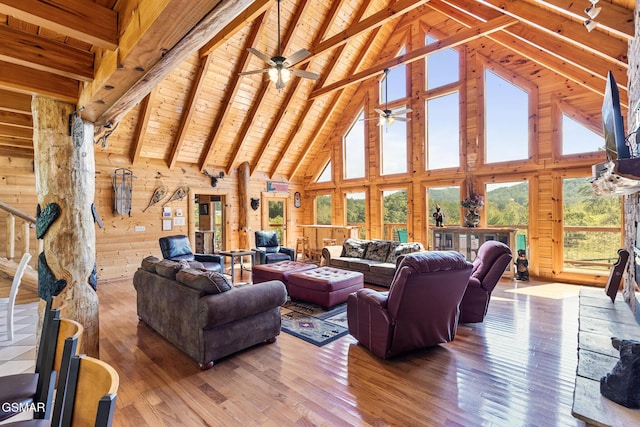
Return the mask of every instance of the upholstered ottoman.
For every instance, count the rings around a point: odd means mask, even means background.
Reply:
[[[252,279],[253,283],[259,283],[274,280],[280,280],[287,286],[289,274],[296,272],[317,268],[317,265],[304,263],[295,261],[281,261],[270,264],[266,264],[254,265],[252,269]]]
[[[289,274],[287,286],[289,295],[292,299],[297,299],[317,304],[326,307],[330,307],[345,302],[349,294],[355,292],[359,289],[363,288],[364,277],[363,273],[338,269],[333,267],[325,267],[315,269],[296,272]]]

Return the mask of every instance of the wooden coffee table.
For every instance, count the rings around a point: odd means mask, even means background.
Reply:
[[[219,251],[218,253],[223,256],[231,258],[231,280],[233,285],[235,282],[235,263],[237,258],[240,263],[240,279],[242,279],[244,270],[251,271],[251,269],[245,268],[243,261],[243,257],[247,256],[251,256],[251,267],[253,268],[255,261],[255,252],[250,250],[240,249],[241,250]]]

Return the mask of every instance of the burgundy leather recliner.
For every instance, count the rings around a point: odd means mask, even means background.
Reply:
[[[491,294],[513,257],[510,248],[505,244],[498,241],[487,241],[480,246],[476,259],[473,262],[473,270],[465,293],[460,306],[461,313],[460,318],[460,323],[473,323],[482,322],[487,312]]]
[[[460,311],[459,306],[473,267],[460,253],[453,251],[436,251],[408,253],[401,262],[388,292],[378,292],[369,288],[361,289],[349,295],[347,305],[347,313],[349,333],[374,354],[382,358],[387,358],[414,349],[424,348],[454,340]]]

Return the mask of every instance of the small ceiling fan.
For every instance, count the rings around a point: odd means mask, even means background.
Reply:
[[[385,108],[384,110],[377,108],[373,109],[380,116],[377,118],[370,118],[364,120],[378,120],[378,126],[386,125],[392,125],[396,120],[406,122],[410,121],[410,118],[404,117],[399,117],[407,113],[412,112],[412,109],[406,108],[399,110],[393,111],[388,108],[388,77],[389,69],[384,70],[385,78],[384,76],[385,86]]]
[[[241,72],[240,76],[262,73],[268,73],[271,81],[275,83],[276,88],[280,90],[284,88],[285,84],[290,78],[292,74],[299,77],[314,80],[318,79],[319,75],[315,73],[303,70],[293,69],[291,67],[308,57],[312,53],[305,49],[301,49],[291,55],[287,58],[282,56],[280,37],[280,4],[282,0],[276,0],[278,4],[278,52],[276,56],[270,57],[254,48],[248,48],[248,51],[266,62],[270,68]]]

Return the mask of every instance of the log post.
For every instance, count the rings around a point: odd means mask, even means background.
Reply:
[[[34,154],[38,203],[43,213],[38,219],[39,230],[43,243],[43,252],[48,268],[45,272],[50,274],[56,281],[65,280],[66,284],[56,297],[56,303],[64,306],[66,316],[81,323],[84,327],[80,351],[94,357],[99,357],[99,336],[98,295],[90,284],[95,278],[94,270],[95,262],[96,240],[92,208],[95,192],[95,167],[93,137],[94,127],[92,123],[83,123],[84,138],[75,142],[69,134],[69,117],[75,110],[74,105],[35,95],[32,101],[32,109],[34,133]],[[39,267],[39,294],[43,294],[43,271]],[[58,204],[58,216],[43,215]],[[50,218],[45,223],[42,218]]]
[[[15,216],[12,214],[8,214],[6,221],[6,258],[9,260],[13,260],[15,257]]]
[[[251,247],[249,240],[250,227],[249,229],[250,218],[249,203],[250,203],[249,186],[250,166],[248,162],[243,162],[238,169],[238,191],[239,211],[238,209],[239,216],[238,220],[240,237],[239,235],[239,247],[246,249]]]
[[[23,220],[22,225],[22,238],[23,248],[22,255],[29,252],[30,250],[30,224],[26,221]]]

